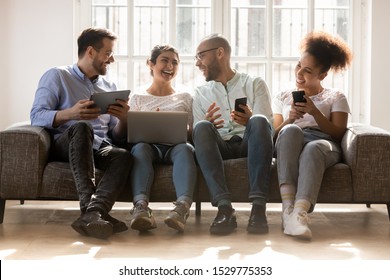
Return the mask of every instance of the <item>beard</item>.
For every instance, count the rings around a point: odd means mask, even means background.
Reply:
[[[215,58],[207,67],[207,76],[205,76],[205,80],[207,81],[211,81],[216,80],[218,76],[221,71],[220,67]]]
[[[95,59],[92,64],[92,65],[94,69],[98,75],[106,75],[107,71],[107,67],[105,66],[105,62],[102,62],[102,63]]]

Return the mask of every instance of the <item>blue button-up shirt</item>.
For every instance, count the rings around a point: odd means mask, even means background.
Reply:
[[[89,99],[94,92],[104,92],[116,90],[116,85],[107,81],[103,77],[99,76],[92,81],[82,73],[76,63],[72,66],[55,67],[49,70],[40,79],[38,87],[30,114],[31,124],[35,126],[40,126],[49,129],[55,140],[69,127],[78,120],[71,120],[57,127],[53,127],[54,118],[58,111],[70,108],[76,104],[80,100],[85,99]],[[108,142],[112,142],[107,133],[112,130],[118,122],[118,118],[105,114],[101,114],[97,119],[88,121],[92,124],[94,131],[94,143],[93,148],[98,149],[105,138]]]

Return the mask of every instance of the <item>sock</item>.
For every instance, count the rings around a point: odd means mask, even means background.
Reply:
[[[282,211],[283,211],[289,207],[292,206],[294,206],[296,191],[296,187],[292,185],[288,184],[282,184],[280,187],[280,191],[282,202]]]
[[[303,211],[308,212],[311,206],[311,203],[307,200],[303,199],[299,199],[295,202],[294,207],[294,212],[298,213]]]
[[[226,205],[231,207],[232,209],[232,205],[230,200],[225,199],[221,199],[221,200],[217,202],[217,206],[219,207],[223,205]]]

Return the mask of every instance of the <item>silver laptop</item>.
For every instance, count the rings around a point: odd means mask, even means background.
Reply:
[[[128,139],[128,143],[141,143],[139,142],[148,143],[171,144],[187,143],[187,132],[188,114],[187,112],[167,111],[129,111],[127,117]]]

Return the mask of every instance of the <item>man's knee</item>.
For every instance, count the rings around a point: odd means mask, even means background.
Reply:
[[[71,133],[71,136],[88,136],[93,138],[93,129],[92,125],[88,122],[84,121],[79,121],[72,125],[70,129]]]
[[[258,115],[253,115],[248,121],[247,127],[251,130],[254,131],[258,131],[256,132],[263,134],[261,135],[271,134],[272,129],[270,124],[269,124],[268,120],[265,116],[257,114]]]
[[[117,160],[118,160],[125,165],[131,167],[133,163],[133,157],[131,153],[128,150],[120,148],[116,148],[115,151],[117,156]]]
[[[195,124],[194,128],[193,129],[193,137],[194,141],[206,134],[212,130],[214,126],[211,122],[204,120],[202,120]]]

